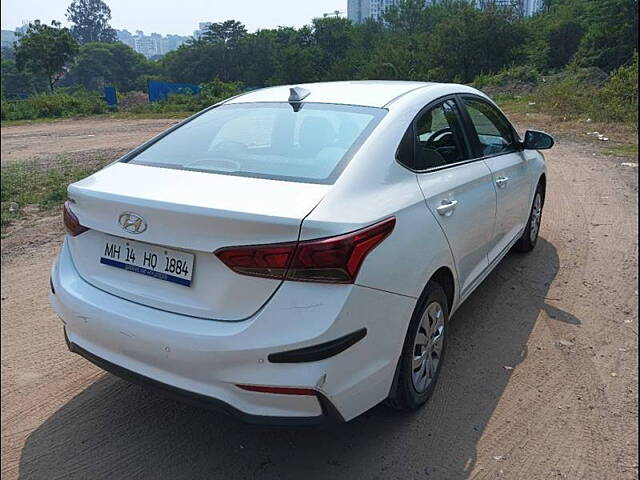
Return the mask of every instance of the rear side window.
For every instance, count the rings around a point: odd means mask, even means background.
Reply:
[[[420,114],[403,138],[397,152],[397,158],[399,162],[414,170],[421,171],[451,165],[465,160],[469,158],[464,139],[459,111],[454,100],[446,100]]]
[[[383,109],[352,106],[307,103],[297,112],[287,103],[249,103],[225,105],[211,109],[165,136],[133,158],[129,163],[170,168],[225,174],[317,183],[333,183],[354,152],[372,131],[387,111]]]
[[[479,156],[489,156],[514,151],[516,142],[512,127],[499,111],[494,107],[488,103],[481,100],[469,97],[464,97],[463,101],[475,131],[475,135],[472,135]]]

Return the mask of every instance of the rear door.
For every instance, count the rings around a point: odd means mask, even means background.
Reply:
[[[531,183],[529,179],[528,163],[522,153],[516,133],[512,126],[497,108],[484,99],[476,96],[465,95],[461,97],[464,108],[463,113],[468,123],[469,137],[475,157],[482,158],[491,171],[497,199],[496,222],[489,248],[489,263],[495,259],[509,247],[513,239],[520,234],[527,220],[531,193]]]
[[[419,184],[428,206],[446,235],[456,263],[462,296],[472,288],[474,283],[488,265],[488,246],[494,228],[495,214],[495,192],[493,188],[491,171],[483,161],[473,161],[470,146],[464,135],[459,108],[454,98],[445,98],[427,106],[418,116],[408,134],[413,145],[413,163],[411,167],[416,171]],[[405,144],[404,151],[408,151]]]

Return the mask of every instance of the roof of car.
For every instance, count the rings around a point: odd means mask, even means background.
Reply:
[[[249,92],[230,99],[227,103],[278,102],[287,102],[290,94],[290,87],[302,87],[311,93],[302,101],[309,102],[366,106],[371,107],[383,107],[395,99],[413,90],[434,85],[436,83],[404,81],[361,80],[363,81],[349,81],[314,83],[270,87]]]

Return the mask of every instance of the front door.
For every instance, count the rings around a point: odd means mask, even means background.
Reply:
[[[511,125],[498,109],[483,99],[473,96],[463,96],[462,99],[469,124],[469,137],[476,156],[482,158],[491,171],[497,202],[495,229],[489,247],[489,262],[492,262],[502,254],[523,231],[530,211],[531,184],[529,180],[528,163],[519,147],[515,131]]]

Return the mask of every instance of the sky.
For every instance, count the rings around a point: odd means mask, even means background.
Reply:
[[[245,24],[248,30],[252,32],[260,28],[273,28],[281,25],[299,27],[310,23],[313,18],[337,10],[346,10],[347,0],[164,0],[105,0],[111,9],[112,14],[111,27],[118,29],[126,29],[133,33],[137,30],[142,30],[147,34],[152,33],[190,35],[197,29],[198,23],[208,21],[217,22],[229,19],[235,19]],[[25,21],[38,19],[47,23],[55,19],[66,25],[65,12],[71,0],[1,0],[1,29],[13,30]]]

